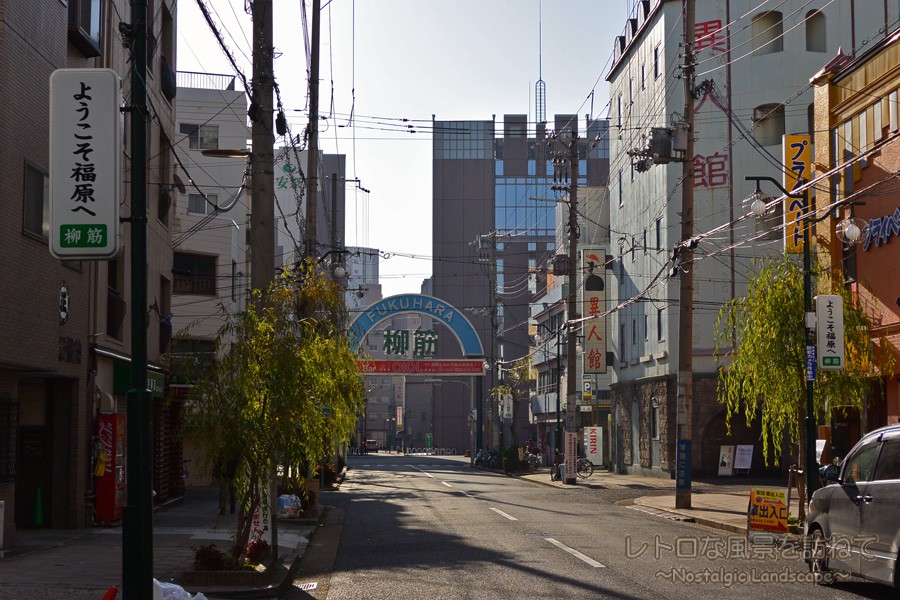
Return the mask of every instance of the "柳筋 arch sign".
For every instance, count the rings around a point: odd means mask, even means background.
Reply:
[[[382,321],[400,314],[409,313],[418,313],[432,318],[446,326],[456,336],[465,357],[484,357],[483,347],[476,331],[469,320],[457,309],[446,302],[430,296],[415,294],[400,294],[383,299],[367,307],[352,323],[350,329],[350,337],[354,352],[372,329]]]

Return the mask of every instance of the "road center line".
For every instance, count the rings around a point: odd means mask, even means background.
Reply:
[[[409,464],[407,466],[412,468],[424,474],[429,477],[434,478],[436,478],[434,476],[427,472],[413,465]]]
[[[553,538],[542,538],[550,543],[591,566],[597,568],[605,568],[605,565],[594,560],[580,552],[569,547]]]
[[[449,483],[445,481],[441,481],[442,484],[448,487],[453,488],[454,486]]]
[[[517,521],[518,519],[496,508],[490,507],[489,507],[491,511],[493,511],[498,514],[509,520],[513,521]]]

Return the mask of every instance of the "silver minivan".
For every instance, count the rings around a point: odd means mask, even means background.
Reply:
[[[829,484],[814,493],[809,504],[805,528],[809,549],[807,560],[812,570],[823,574],[822,580],[828,580],[826,571],[841,571],[900,588],[898,552],[900,548],[900,424],[894,424],[869,432],[853,447],[839,466],[824,467],[821,472]]]

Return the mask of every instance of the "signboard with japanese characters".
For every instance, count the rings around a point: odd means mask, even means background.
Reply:
[[[413,357],[434,356],[437,351],[438,334],[436,330],[402,330],[384,329],[384,340],[382,349],[385,354],[391,356],[410,356],[410,351]]]
[[[806,134],[790,134],[783,136],[784,188],[793,194],[801,182],[810,181],[810,136]],[[785,250],[789,253],[799,253],[803,251],[803,230],[804,198],[786,197],[784,207],[784,232]]]
[[[601,374],[607,372],[606,347],[606,312],[605,273],[605,259],[606,253],[604,249],[582,249],[582,266],[584,270],[584,280],[582,288],[582,314],[586,319],[584,323],[583,362],[583,374]]]
[[[820,295],[815,297],[817,350],[818,368],[824,371],[831,371],[842,370],[845,364],[844,355],[843,299],[838,295]]]
[[[50,250],[54,257],[68,259],[108,259],[120,251],[119,216],[121,182],[122,142],[121,88],[119,75],[111,69],[58,69],[50,75],[50,160],[49,193]]]
[[[786,502],[786,491],[780,490],[753,488],[750,493],[750,500],[748,512],[748,527],[749,533],[756,531],[764,531],[782,533],[788,533],[788,508]]]

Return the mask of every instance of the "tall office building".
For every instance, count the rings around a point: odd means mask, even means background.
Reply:
[[[509,429],[500,429],[496,408],[489,400],[489,390],[503,381],[503,371],[515,360],[526,355],[529,345],[529,303],[546,289],[548,266],[557,252],[556,239],[557,226],[556,207],[564,193],[552,189],[557,180],[569,175],[554,168],[553,157],[566,155],[564,141],[574,133],[579,137],[579,186],[607,185],[609,160],[606,121],[588,118],[580,125],[577,115],[556,115],[552,131],[547,123],[529,124],[526,115],[510,114],[499,125],[495,119],[483,121],[433,121],[433,261],[432,294],[463,311],[478,331],[491,370],[484,377],[485,447],[497,447],[502,430],[509,444]],[[466,421],[471,409],[459,386],[445,385],[435,386],[435,411],[442,415],[443,446],[469,447]],[[527,435],[528,405],[524,401],[515,407],[515,425],[519,442]],[[440,358],[458,358],[462,352],[449,334],[438,345]]]

